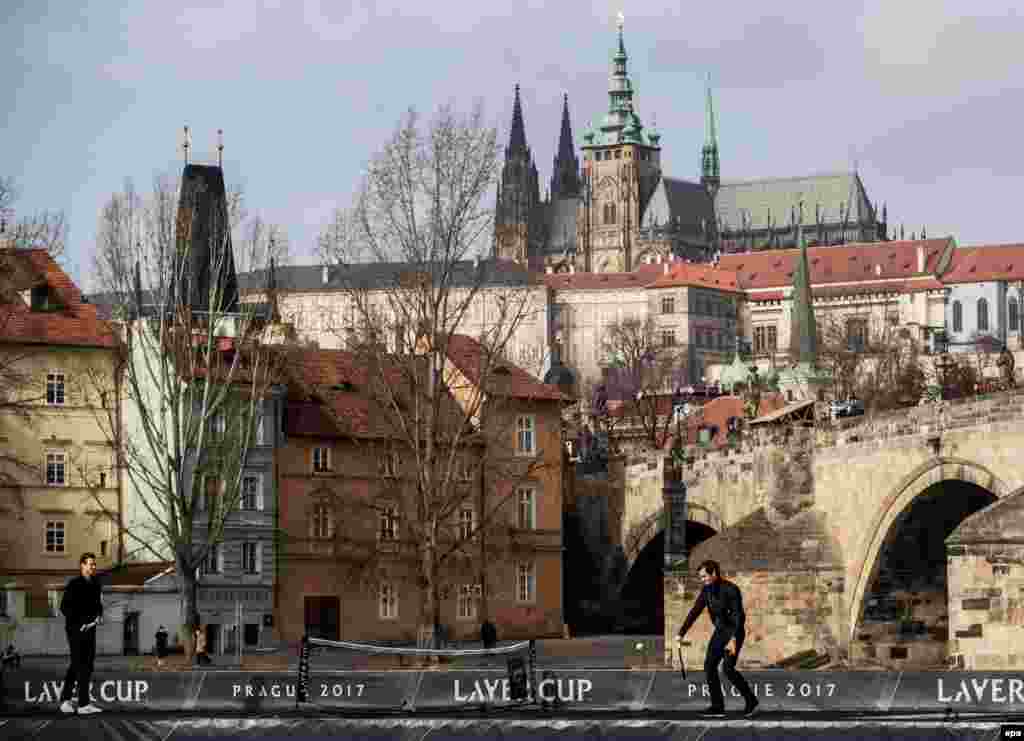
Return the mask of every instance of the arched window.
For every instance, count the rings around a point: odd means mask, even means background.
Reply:
[[[311,535],[314,539],[321,540],[330,539],[333,535],[333,524],[330,510],[327,504],[322,503],[318,503],[313,506],[311,525]]]
[[[987,331],[989,328],[988,313],[988,306],[986,298],[979,298],[977,302],[977,327],[978,331]]]
[[[616,224],[616,207],[614,203],[606,203],[604,206],[604,224]]]
[[[962,305],[960,301],[954,301],[952,307],[952,316],[953,332],[958,333],[963,332],[963,320]]]
[[[1008,330],[1014,332],[1018,331],[1019,323],[1019,304],[1018,299],[1015,297],[1008,300]]]

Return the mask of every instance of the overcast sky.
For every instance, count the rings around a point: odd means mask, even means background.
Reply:
[[[224,128],[226,176],[244,186],[250,209],[287,228],[296,252],[307,256],[334,207],[348,205],[365,161],[384,143],[409,105],[428,113],[445,101],[467,111],[477,98],[507,139],[514,84],[521,84],[527,137],[546,188],[559,132],[562,93],[568,93],[576,146],[586,125],[605,113],[616,12],[625,13],[625,39],[638,114],[647,125],[656,117],[666,175],[697,179],[704,132],[704,78],[710,72],[715,83],[722,179],[793,176],[858,167],[872,201],[888,204],[890,222],[934,236],[952,234],[961,245],[1024,241],[1024,219],[1017,218],[1024,181],[1021,116],[1024,111],[1024,20],[1011,2],[919,0],[759,3],[684,3],[674,0],[512,2],[321,0],[194,2],[74,2],[6,0],[5,22],[0,27],[0,88],[3,92],[0,174],[15,177],[21,189],[18,213],[62,208],[71,222],[69,266],[78,282],[88,284],[99,209],[128,176],[145,188],[157,172],[180,171],[182,125],[193,131],[193,161],[215,161],[216,129]]]

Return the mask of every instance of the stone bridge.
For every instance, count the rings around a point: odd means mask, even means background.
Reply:
[[[857,419],[844,429],[778,430],[773,441],[737,452],[714,452],[697,461],[688,475],[687,498],[688,516],[710,526],[718,534],[691,551],[690,566],[707,557],[719,559],[727,576],[741,582],[748,601],[748,660],[764,665],[801,651],[814,650],[845,659],[861,659],[891,665],[887,656],[876,656],[879,645],[909,642],[880,632],[886,606],[903,583],[902,605],[908,613],[900,625],[918,616],[915,644],[890,650],[890,654],[922,664],[946,659],[970,642],[953,640],[958,622],[975,627],[987,621],[965,613],[946,590],[946,538],[972,515],[999,500],[1013,499],[1024,485],[1024,394],[1014,392]],[[673,639],[697,587],[692,574],[665,572],[665,636]],[[1010,577],[1007,594],[986,620],[1012,620],[1024,632],[1024,566]],[[632,507],[627,491],[622,523],[664,522],[645,496]],[[650,527],[624,549],[631,563],[658,531]],[[933,581],[922,585],[913,572],[935,571]]]

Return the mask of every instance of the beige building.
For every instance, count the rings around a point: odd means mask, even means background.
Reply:
[[[117,398],[99,389],[115,387],[115,340],[108,325],[97,318],[96,307],[84,302],[79,289],[44,250],[3,250],[0,254],[0,357],[4,402],[0,410],[0,580],[6,583],[4,603],[13,603],[15,594],[28,602],[24,611],[29,617],[42,617],[56,609],[65,580],[79,572],[79,556],[84,552],[95,552],[101,570],[122,558],[125,545],[117,523],[120,510],[120,485],[110,440],[117,428]]]

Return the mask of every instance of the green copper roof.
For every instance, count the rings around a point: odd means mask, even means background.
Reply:
[[[737,352],[731,364],[722,371],[720,382],[724,390],[729,391],[740,385],[746,385],[750,379],[750,368],[741,360]]]
[[[796,271],[794,272],[791,317],[791,329],[790,354],[794,360],[814,366],[817,358],[817,347],[816,324],[813,310],[806,242],[802,237],[802,226],[798,226],[798,241],[801,245]]]
[[[619,24],[618,45],[613,54],[612,72],[609,87],[609,109],[597,131],[589,130],[584,134],[585,147],[609,146],[624,143],[630,143],[655,147],[660,137],[655,132],[647,133],[634,108],[633,101],[635,91],[628,75],[628,56],[625,49],[623,34],[623,20],[620,15]]]

